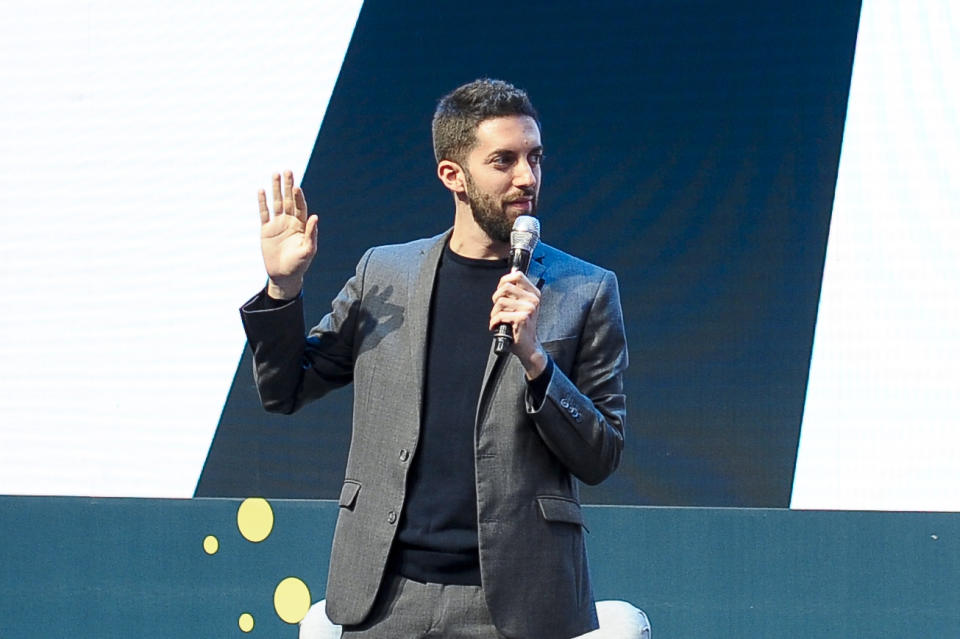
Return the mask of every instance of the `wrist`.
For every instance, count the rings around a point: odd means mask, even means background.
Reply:
[[[548,356],[542,347],[538,344],[535,350],[527,358],[523,358],[521,361],[526,373],[527,380],[533,380],[540,376],[547,368]]]
[[[266,292],[269,297],[279,300],[290,300],[296,298],[299,294],[302,288],[303,282],[301,278],[299,281],[276,281],[271,278],[267,282]]]

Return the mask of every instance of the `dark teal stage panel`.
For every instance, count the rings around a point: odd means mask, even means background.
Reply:
[[[892,636],[901,639],[957,636],[960,619],[960,513],[881,513],[595,506],[586,508],[589,548],[598,599],[627,599],[648,612],[657,638],[850,638]],[[0,497],[0,638],[142,638],[297,637],[297,627],[278,616],[302,614],[307,589],[312,600],[322,599],[336,504],[328,501],[292,501],[250,502],[241,509],[242,500],[101,499],[46,497]],[[241,616],[252,625],[248,632],[241,630]]]
[[[243,500],[86,499],[80,498],[0,497],[0,639],[91,638],[148,638],[297,637],[296,627],[283,622],[274,610],[275,587],[288,576],[300,579],[319,600],[325,590],[327,559],[335,516],[335,504],[301,501],[273,502],[274,522],[270,534],[258,544],[245,540],[238,527],[238,508]],[[244,612],[254,618],[253,631],[242,633],[237,622]],[[204,540],[210,536],[217,538],[219,548],[213,555],[204,551]]]
[[[885,637],[928,639],[960,636],[960,513],[828,512],[777,510],[592,507],[587,510],[592,533],[589,546],[597,598],[628,598],[649,612],[655,638],[850,639]]]

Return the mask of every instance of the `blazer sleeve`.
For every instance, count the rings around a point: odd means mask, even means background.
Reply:
[[[242,322],[253,354],[254,376],[263,407],[269,412],[292,413],[304,404],[352,381],[353,375],[356,327],[360,311],[365,271],[373,249],[369,249],[358,264],[356,271],[333,301],[331,310],[305,337],[302,295],[290,303],[276,308],[268,309],[262,307],[263,290],[240,308]]]
[[[526,401],[526,410],[546,445],[567,469],[585,483],[596,484],[607,478],[619,465],[623,448],[626,404],[623,388],[623,373],[628,364],[626,341],[616,275],[605,270],[587,314],[573,365],[568,374],[555,365],[543,402],[535,405],[528,390]]]

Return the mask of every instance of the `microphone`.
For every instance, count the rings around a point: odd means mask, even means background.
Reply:
[[[520,215],[515,219],[510,237],[511,244],[510,263],[510,272],[520,271],[525,274],[529,267],[532,253],[539,241],[540,233],[540,224],[538,219],[532,216]],[[496,327],[494,335],[494,351],[496,355],[500,355],[508,351],[513,341],[512,328],[509,324],[501,323]]]

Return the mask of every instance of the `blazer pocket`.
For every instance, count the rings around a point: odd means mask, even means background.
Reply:
[[[338,502],[340,507],[352,510],[354,508],[358,494],[361,488],[361,483],[351,480],[345,480],[342,487]]]
[[[548,521],[568,523],[578,525],[586,529],[580,504],[571,499],[562,497],[540,496],[536,498],[541,515]]]

